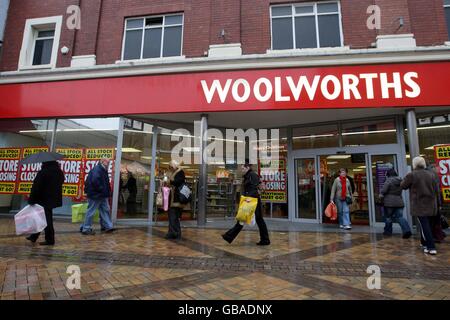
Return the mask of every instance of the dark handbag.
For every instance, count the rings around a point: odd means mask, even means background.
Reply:
[[[182,204],[186,204],[191,202],[192,198],[192,192],[188,185],[185,183],[184,183],[178,188],[179,196],[179,202]]]
[[[351,205],[353,202],[353,200],[351,196],[347,196],[345,200],[348,205]]]

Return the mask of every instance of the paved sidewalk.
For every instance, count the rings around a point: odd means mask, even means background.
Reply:
[[[399,235],[387,238],[375,233],[311,232],[271,232],[272,246],[262,247],[254,245],[258,240],[258,232],[244,230],[232,245],[225,243],[220,236],[223,230],[211,229],[187,228],[183,230],[183,238],[180,242],[164,239],[166,227],[121,227],[116,233],[91,236],[82,236],[78,231],[78,225],[59,221],[55,224],[57,244],[53,247],[42,247],[30,243],[22,237],[14,236],[14,220],[2,218],[0,222],[0,299],[246,299],[445,299],[450,300],[450,243],[438,244],[438,255],[434,257],[426,255],[419,249],[418,239],[403,240]],[[78,265],[81,270],[81,290],[70,290],[66,288],[67,268],[71,265]],[[381,290],[367,290],[368,265],[378,265],[381,269]]]

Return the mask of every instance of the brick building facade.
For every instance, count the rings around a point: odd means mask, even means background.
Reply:
[[[69,52],[64,55],[58,50],[57,67],[70,67],[72,56],[95,55],[97,65],[112,64],[121,59],[121,53],[125,19],[131,17],[175,13],[184,13],[183,55],[187,57],[207,57],[210,45],[233,43],[240,43],[243,55],[264,54],[271,49],[270,5],[285,4],[286,0],[258,0],[252,1],[232,0],[228,1],[210,0],[171,0],[167,1],[123,0],[92,0],[88,1],[74,0],[48,0],[44,1],[22,0],[11,1],[5,34],[3,55],[0,60],[0,70],[5,71],[17,70],[19,56],[23,38],[25,19],[61,15],[68,20],[70,15],[65,12],[70,5],[78,5],[81,10],[81,30],[69,30],[66,26],[62,28],[59,47],[69,47]],[[340,0],[344,46],[351,49],[372,48],[376,45],[378,35],[414,34],[417,46],[433,46],[442,45],[449,40],[442,0]],[[366,24],[369,15],[366,8],[375,4],[381,8],[381,30],[369,30]],[[311,2],[296,0],[287,3],[300,3]]]

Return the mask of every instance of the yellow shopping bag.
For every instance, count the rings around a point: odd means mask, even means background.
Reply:
[[[255,213],[258,202],[257,198],[242,196],[241,195],[239,208],[238,212],[236,216],[236,220],[242,222],[249,224],[251,224],[252,219]]]
[[[72,223],[83,222],[87,211],[88,205],[87,203],[79,203],[81,204],[76,204],[72,205]],[[93,221],[95,222],[99,222],[99,210],[97,209],[95,213]]]

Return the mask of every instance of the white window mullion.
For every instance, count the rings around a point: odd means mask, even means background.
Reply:
[[[292,26],[293,42],[293,49],[296,49],[297,47],[296,42],[295,25],[295,9],[294,5],[291,5],[292,22]]]
[[[317,41],[316,48],[320,48],[320,42],[319,31],[318,16],[318,12],[317,3],[314,4],[315,25],[316,23],[316,37]]]
[[[141,48],[140,59],[143,59],[144,43],[146,29],[145,26],[145,18],[144,20],[144,25],[142,31]]]
[[[163,56],[163,48],[164,42],[165,26],[165,16],[163,19],[163,24],[161,28],[162,28],[161,31],[162,35],[161,33],[161,43],[160,54],[160,58],[164,57]]]

